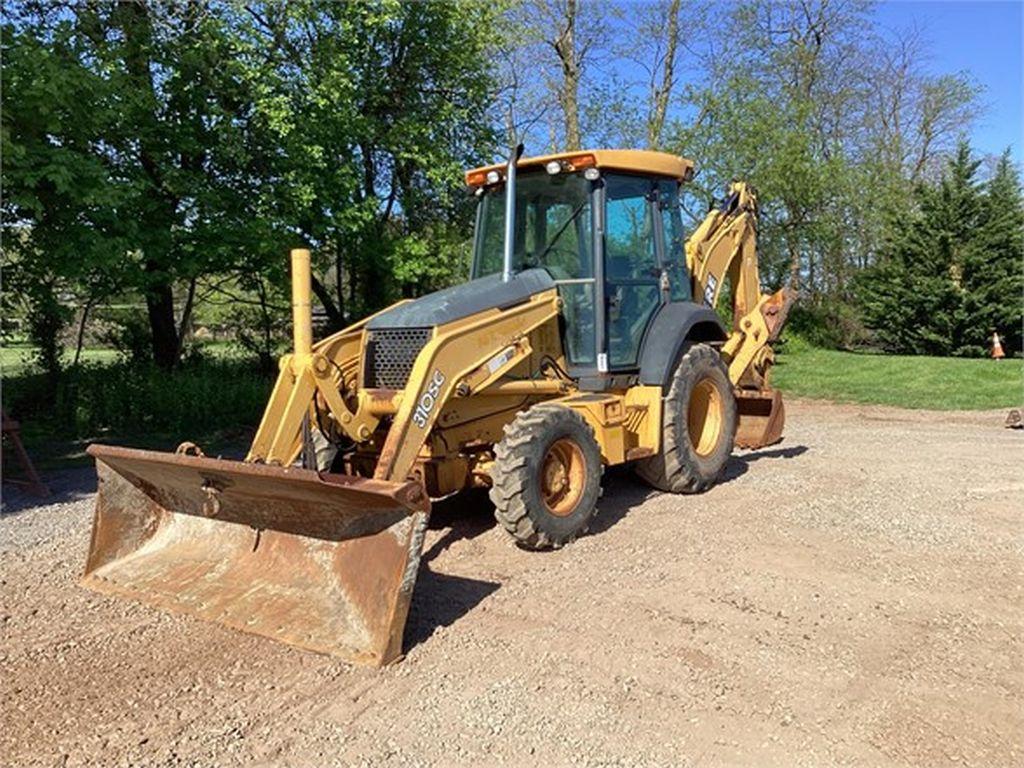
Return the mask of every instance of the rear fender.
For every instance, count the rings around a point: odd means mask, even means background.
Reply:
[[[728,337],[727,331],[716,313],[709,308],[692,302],[673,302],[662,305],[657,311],[648,328],[641,347],[639,379],[641,384],[668,387],[677,363],[686,344],[694,342],[724,342]]]

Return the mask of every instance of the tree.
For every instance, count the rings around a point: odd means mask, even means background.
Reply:
[[[700,43],[687,49],[689,63],[699,65],[695,82],[683,93],[692,121],[676,121],[668,134],[668,147],[699,160],[690,209],[695,219],[702,216],[710,199],[720,194],[730,179],[740,177],[752,182],[761,195],[760,248],[765,280],[773,286],[785,281],[799,287],[804,295],[793,318],[810,313],[818,324],[835,331],[834,343],[855,343],[862,333],[853,304],[858,300],[851,279],[862,269],[873,264],[887,246],[883,235],[887,222],[906,212],[907,191],[917,181],[934,177],[935,164],[949,152],[958,133],[967,128],[978,113],[977,89],[963,73],[928,75],[921,67],[925,47],[914,31],[891,35],[875,27],[869,5],[858,0],[772,2],[757,0],[736,5],[727,13],[710,15]]]
[[[530,105],[530,112],[547,118],[548,135],[545,142],[552,151],[572,151],[582,148],[584,136],[584,111],[581,107],[585,84],[596,60],[608,54],[604,43],[610,31],[605,19],[608,5],[600,0],[525,0],[513,4],[506,15],[507,26],[515,31],[521,46],[517,71],[521,101]],[[524,131],[519,140],[529,139]],[[529,129],[536,118],[524,126]]]
[[[201,283],[210,275],[264,272],[292,246],[305,243],[316,247],[320,267],[333,266],[334,280],[316,279],[314,286],[335,328],[402,295],[429,290],[465,271],[464,249],[470,209],[459,193],[463,168],[490,156],[494,133],[485,112],[492,89],[485,53],[493,10],[484,1],[455,4],[378,2],[222,3],[199,0],[170,4],[125,1],[77,5],[19,4],[5,10],[4,227],[19,234],[18,265],[31,284],[53,286],[51,293],[81,292],[84,286],[139,295],[145,303],[154,361],[167,368],[179,360]],[[41,312],[56,305],[42,295],[35,303]]]
[[[984,190],[976,178],[980,162],[973,158],[968,144],[962,141],[938,184],[919,184],[914,195],[914,208],[909,217],[899,216],[890,223],[890,239],[878,264],[861,274],[859,288],[866,322],[887,349],[908,354],[982,355],[989,335],[997,328],[1018,343],[1022,310],[1020,260],[1023,236],[1019,182],[1006,156]]]
[[[465,274],[466,261],[438,260],[436,249],[449,249],[450,239],[466,238],[470,219],[468,199],[461,195],[463,169],[491,155],[496,134],[486,112],[495,82],[488,69],[487,47],[495,11],[486,3],[322,3],[303,4],[255,3],[245,6],[244,57],[256,71],[268,72],[263,81],[267,94],[256,102],[256,117],[275,135],[270,176],[283,182],[261,189],[260,208],[269,219],[287,222],[298,238],[316,247],[321,267],[331,267],[332,280],[315,279],[314,289],[335,327],[377,309],[399,297],[428,291]],[[443,274],[435,268],[442,263],[449,267]]]
[[[653,150],[662,149],[673,107],[682,101],[682,79],[680,70],[690,33],[704,23],[707,10],[706,4],[690,3],[684,4],[678,0],[660,0],[646,3],[622,5],[610,8],[606,50],[601,52],[595,68],[600,74],[600,81],[587,84],[583,123],[586,134],[595,145],[631,146]]]
[[[108,171],[101,159],[88,151],[107,115],[103,107],[108,85],[92,71],[68,64],[76,54],[67,34],[55,35],[48,45],[32,34],[15,33],[10,25],[3,26],[4,79],[6,102],[0,134],[3,158],[3,207],[5,295],[18,297],[17,308],[24,315],[29,338],[39,350],[38,359],[52,386],[60,373],[64,343],[63,333],[72,315],[68,299],[81,291],[89,299],[112,289],[117,281],[115,265],[124,242],[119,242],[118,210],[123,203],[123,189],[108,183]],[[97,104],[90,104],[82,94],[95,95]]]
[[[676,69],[678,52],[680,45],[680,31],[679,26],[680,0],[669,0],[664,10],[664,37],[655,34],[655,30],[651,28],[651,36],[656,46],[653,64],[650,70],[650,107],[647,122],[647,135],[646,148],[653,150],[660,148],[671,95],[676,85]],[[665,46],[662,50],[662,40]]]
[[[752,182],[761,194],[767,275],[781,281],[780,265],[787,262],[789,282],[814,290],[823,272],[828,245],[837,242],[836,200],[849,165],[843,149],[860,79],[855,54],[862,40],[867,10],[862,3],[805,2],[750,2],[736,7],[729,15],[711,20],[727,29],[724,46],[704,55],[704,85],[689,96],[698,118],[689,126],[679,126],[671,144],[685,154],[702,158],[702,168],[695,191],[706,200],[722,191],[731,178],[742,177]]]
[[[86,270],[101,271],[109,288],[137,290],[145,300],[155,362],[164,367],[173,366],[180,355],[199,275],[225,267],[235,255],[259,242],[265,228],[252,215],[249,192],[255,158],[247,123],[252,97],[229,29],[207,4],[196,2],[178,5],[112,2],[76,7],[19,5],[5,26],[7,81],[5,121],[5,220],[27,234],[23,263],[28,272],[51,270],[68,283],[80,283]],[[184,296],[175,297],[176,284],[184,284]]]
[[[963,282],[966,293],[964,338],[962,343],[977,352],[988,348],[993,331],[999,333],[1008,352],[1022,352],[1022,331],[1024,325],[1024,203],[1019,176],[1007,149],[1000,158],[992,176],[985,186],[976,236],[976,246],[969,251],[964,263]]]
[[[568,151],[581,149],[581,137],[579,111],[579,86],[583,61],[587,48],[578,49],[576,40],[577,18],[577,0],[564,0],[564,4],[558,3],[560,13],[555,26],[556,32],[550,42],[557,56],[561,66],[562,82],[556,89],[557,97],[565,119],[565,132],[564,147]]]

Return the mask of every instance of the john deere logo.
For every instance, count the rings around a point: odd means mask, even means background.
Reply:
[[[445,375],[439,370],[435,370],[427,389],[421,397],[412,417],[415,424],[423,429],[426,426],[428,417],[435,405],[442,385],[445,381]]]

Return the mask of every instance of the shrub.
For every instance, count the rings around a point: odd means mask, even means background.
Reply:
[[[59,382],[54,398],[47,397],[40,387],[38,374],[24,374],[4,382],[4,405],[23,418],[31,418],[65,438],[94,438],[109,432],[122,435],[173,434],[183,439],[227,431],[253,429],[259,422],[273,382],[252,364],[236,360],[212,359],[196,356],[186,360],[170,373],[151,364],[133,364],[123,361],[105,364],[84,364],[66,373]]]
[[[857,309],[850,304],[840,301],[823,301],[816,303],[805,303],[798,300],[791,310],[786,328],[790,332],[801,337],[815,347],[834,349],[847,349],[862,346],[868,342],[868,333],[860,320]]]

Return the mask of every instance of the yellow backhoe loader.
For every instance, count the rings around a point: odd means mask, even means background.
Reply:
[[[727,200],[684,242],[679,189],[693,174],[690,160],[648,151],[596,150],[520,159],[468,172],[465,179],[479,199],[470,282],[395,305],[315,344],[312,338],[309,252],[292,251],[294,351],[280,359],[280,375],[245,461],[208,458],[187,442],[175,454],[93,445],[100,484],[84,585],[104,593],[127,596],[359,663],[382,665],[398,658],[432,500],[474,486],[489,486],[498,522],[525,548],[560,547],[586,530],[596,510],[603,467],[631,462],[640,476],[664,492],[696,493],[716,483],[734,446],[754,448],[780,440],[784,421],[781,398],[769,385],[772,349],[792,298],[787,290],[763,295],[756,270],[756,195],[743,183],[732,184]],[[725,328],[713,308],[727,282],[734,307],[732,329]]]

